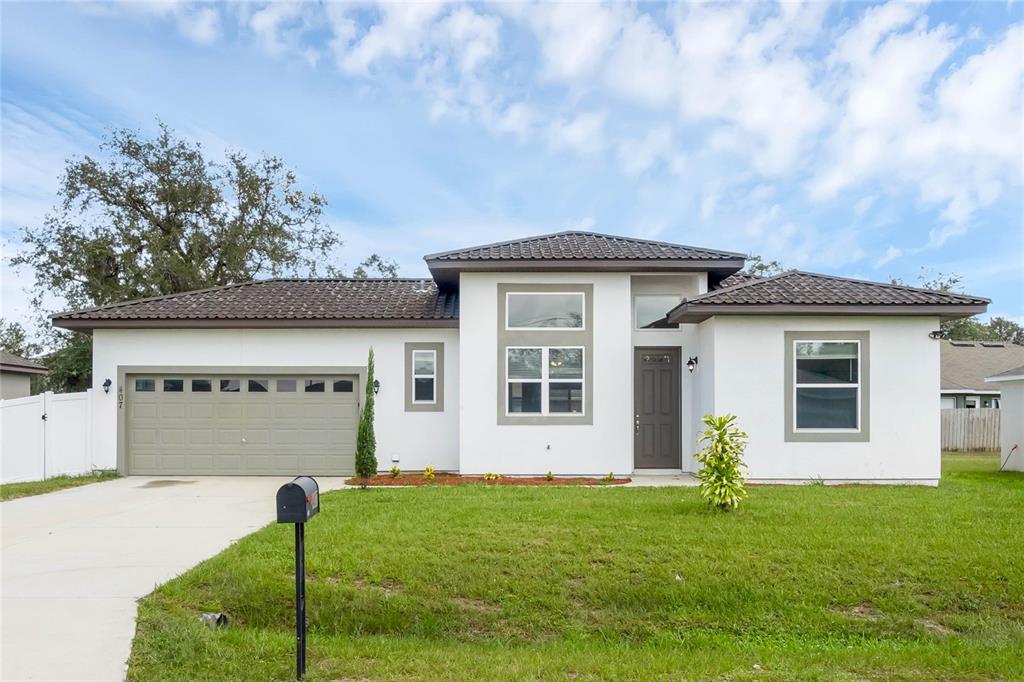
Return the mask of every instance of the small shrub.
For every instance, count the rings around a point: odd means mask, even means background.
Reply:
[[[609,472],[606,476],[604,476],[601,480],[607,483],[613,482],[614,480],[614,474],[613,472]]]
[[[489,472],[483,475],[483,479],[486,481],[497,481],[502,477],[498,474]]]
[[[554,476],[553,472],[549,471],[546,475],[546,480],[550,482],[554,480]]]
[[[699,437],[699,443],[705,444],[703,448],[695,457],[703,466],[697,474],[700,493],[709,505],[723,511],[733,510],[746,495],[742,469],[746,467],[741,458],[746,445],[747,434],[739,429],[735,424],[737,418],[733,415],[716,416],[708,414],[701,418],[706,427]]]
[[[426,480],[430,481],[434,481],[436,477],[435,474],[435,468],[432,466],[427,466],[424,470],[423,475]]]
[[[389,473],[390,473],[391,478],[397,478],[401,473],[401,469],[397,466],[392,466]]]

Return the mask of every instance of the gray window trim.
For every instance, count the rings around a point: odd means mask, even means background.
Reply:
[[[564,284],[498,283],[497,288],[497,365],[496,424],[501,425],[593,425],[593,335],[594,323],[593,284]],[[507,414],[507,379],[506,350],[510,347],[582,347],[584,354],[584,414],[535,415]],[[584,315],[585,325],[584,329],[542,328],[523,330],[509,330],[505,328],[507,296],[509,292],[520,293],[541,292],[582,293],[584,297]]]
[[[784,331],[785,352],[784,435],[784,442],[870,442],[870,334],[867,330],[855,331]],[[859,430],[795,430],[795,343],[799,341],[857,341],[859,345]]]
[[[405,363],[404,380],[404,399],[406,412],[444,412],[444,342],[406,342],[404,348]],[[435,402],[414,402],[413,380],[414,368],[413,351],[433,351],[435,355]]]

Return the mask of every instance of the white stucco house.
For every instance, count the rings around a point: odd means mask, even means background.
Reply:
[[[43,375],[47,373],[47,368],[39,362],[22,357],[4,350],[0,350],[0,399],[13,399],[31,396],[31,376],[36,375]]]
[[[1008,471],[1024,471],[1024,364],[986,378],[986,382],[1000,391],[1002,398],[1002,413],[1000,423],[1000,461],[1002,469]]]
[[[763,279],[742,276],[743,254],[585,232],[564,232],[425,256],[432,279],[277,279],[147,299],[54,316],[55,325],[93,334],[93,450],[127,474],[351,474],[357,421],[371,346],[376,355],[376,428],[379,467],[418,470],[428,466],[470,474],[588,474],[692,471],[701,415],[734,413],[751,438],[746,457],[750,479],[764,481],[810,480],[936,483],[939,477],[939,343],[930,336],[941,320],[984,312],[988,299],[794,271]]]

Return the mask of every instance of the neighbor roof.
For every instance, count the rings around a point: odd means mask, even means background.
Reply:
[[[1023,365],[986,378],[985,382],[1001,382],[1015,380],[1024,380],[1024,365]]]
[[[434,282],[428,279],[390,279],[271,279],[138,300],[55,315],[54,325],[69,328],[129,327],[160,327],[349,326],[373,327],[392,326],[458,326],[458,294],[440,292]]]
[[[943,340],[941,347],[941,372],[940,387],[943,392],[968,392],[973,390],[990,391],[995,387],[986,385],[985,378],[1024,364],[1024,346],[1003,342],[986,342]]]
[[[0,350],[0,371],[14,373],[37,374],[42,374],[47,372],[47,367],[40,363],[9,352],[5,350]]]
[[[990,300],[978,297],[792,270],[772,277],[747,279],[731,286],[716,289],[684,301],[668,315],[671,323],[700,321],[717,314],[857,314],[939,315],[945,317],[959,317],[984,312]]]
[[[453,282],[460,271],[473,270],[533,271],[538,270],[708,270],[730,273],[741,269],[746,255],[738,253],[635,238],[580,231],[566,231],[489,244],[427,255],[424,259],[438,282]]]

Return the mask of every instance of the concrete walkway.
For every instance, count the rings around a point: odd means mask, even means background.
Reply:
[[[2,566],[0,578],[0,680],[122,680],[135,631],[136,599],[274,519],[275,490],[289,477],[131,477],[0,503]],[[322,491],[343,487],[342,478],[318,478]]]

